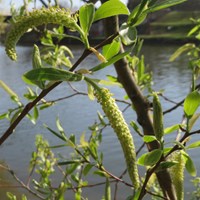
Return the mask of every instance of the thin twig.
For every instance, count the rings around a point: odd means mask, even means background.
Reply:
[[[9,166],[5,166],[1,164],[0,163],[0,167],[1,167],[9,172],[13,177],[21,186],[22,187],[28,191],[35,196],[43,200],[47,199],[46,198],[40,195],[29,188],[29,186],[25,185],[23,181],[20,180],[14,172],[14,171],[9,168]]]

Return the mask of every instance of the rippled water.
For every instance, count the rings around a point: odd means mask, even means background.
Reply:
[[[52,128],[56,128],[55,121],[58,115],[67,133],[74,133],[79,135],[84,131],[88,133],[87,127],[92,124],[97,117],[96,114],[97,110],[101,110],[98,104],[94,101],[90,101],[87,96],[76,96],[62,101],[48,109],[41,111],[37,126],[33,125],[28,119],[24,119],[16,129],[13,135],[9,137],[7,141],[0,148],[1,153],[0,160],[7,163],[18,175],[22,180],[27,180],[27,174],[28,164],[31,153],[34,149],[35,134],[43,134],[49,141],[51,145],[58,144],[59,141],[48,132],[42,125],[46,124]],[[166,45],[145,45],[142,52],[145,56],[145,60],[153,74],[154,85],[153,88],[157,90],[165,89],[165,95],[177,102],[183,99],[189,90],[191,76],[185,59],[179,59],[173,63],[168,62],[170,56],[178,46]],[[6,82],[20,97],[25,104],[26,102],[23,98],[23,93],[26,88],[26,86],[21,79],[21,75],[25,72],[32,68],[30,59],[31,51],[31,47],[17,47],[19,60],[16,63],[11,61],[5,56],[4,49],[0,46],[0,79]],[[103,135],[103,142],[100,148],[104,153],[105,166],[115,174],[120,175],[124,169],[124,161],[118,141],[113,133],[111,129],[107,129]],[[63,83],[46,97],[48,101],[72,94],[73,92],[67,84]],[[176,111],[165,116],[165,125],[169,126],[175,123],[180,123],[182,115],[182,108],[176,109]],[[9,97],[0,87],[0,113],[4,112],[10,107],[16,106],[9,101]],[[95,188],[89,188],[85,192],[90,199],[101,199],[103,186]],[[80,66],[84,68],[89,68],[97,64],[98,62],[94,56],[90,56]],[[100,72],[97,72],[96,77],[105,78],[107,74],[115,74],[113,65]],[[0,181],[7,179],[9,185],[16,185],[4,171],[0,172]],[[121,98],[125,95],[124,91],[117,88],[111,87],[112,92],[114,92],[117,98]],[[125,117],[129,123],[132,119],[136,121],[136,116],[132,110],[128,110]],[[131,191],[121,186],[119,188],[120,193],[118,198],[123,200],[125,192],[128,195]],[[0,123],[0,131],[1,135],[6,130],[9,125],[7,121],[3,120]],[[73,50],[76,59],[82,53],[82,49],[78,46],[74,46]],[[193,150],[191,153],[198,168],[199,164],[198,153]],[[185,191],[191,191],[192,187],[190,183],[190,177],[186,175],[188,180],[185,185]],[[86,90],[86,86],[80,82],[73,85],[79,90]],[[5,198],[3,195],[7,189],[0,187],[1,199]],[[170,108],[173,104],[163,102],[164,109]],[[141,139],[136,137],[135,142],[138,148],[141,144]],[[170,135],[167,140],[171,140],[176,136]],[[62,154],[68,154],[63,150],[59,150]],[[122,109],[125,105],[119,104]],[[94,182],[93,177],[90,182]],[[73,199],[71,196],[67,199]]]

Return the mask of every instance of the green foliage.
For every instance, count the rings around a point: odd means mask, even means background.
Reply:
[[[79,10],[79,18],[81,27],[85,34],[87,36],[93,21],[95,12],[95,8],[93,4],[92,3],[90,4],[86,4],[82,6]]]
[[[13,19],[11,30],[8,34],[6,42],[6,51],[12,60],[16,60],[17,56],[15,47],[19,39],[27,30],[35,28],[41,25],[56,24],[50,31],[46,26],[41,39],[41,46],[33,45],[32,69],[24,73],[22,77],[25,83],[33,85],[41,89],[38,95],[38,89],[28,88],[24,95],[25,100],[29,102],[25,105],[19,97],[7,84],[0,80],[0,86],[9,96],[16,106],[1,114],[0,119],[9,119],[12,124],[10,128],[14,130],[13,124],[19,123],[26,115],[32,123],[36,124],[41,111],[54,105],[57,100],[49,102],[44,99],[45,95],[49,93],[54,86],[62,82],[68,82],[76,95],[88,95],[89,99],[98,101],[101,105],[104,115],[97,111],[97,120],[79,135],[66,133],[58,117],[56,121],[56,130],[45,124],[46,130],[59,140],[57,145],[51,146],[41,134],[36,137],[36,149],[33,153],[30,161],[29,178],[32,182],[23,186],[41,199],[55,199],[64,200],[68,191],[73,191],[74,199],[79,200],[87,198],[83,191],[85,187],[96,186],[102,182],[92,184],[88,177],[92,175],[104,180],[105,190],[102,199],[109,200],[113,198],[113,193],[111,189],[111,182],[115,183],[114,199],[117,199],[117,191],[119,182],[134,189],[132,194],[126,194],[125,199],[142,199],[146,193],[151,194],[153,199],[166,197],[161,190],[155,174],[169,171],[173,186],[175,186],[177,199],[183,199],[183,194],[184,168],[190,175],[195,177],[197,173],[196,168],[188,150],[200,147],[200,142],[196,141],[188,145],[188,138],[200,131],[198,130],[191,132],[200,115],[197,111],[200,104],[200,96],[196,82],[199,75],[200,63],[199,48],[197,44],[189,43],[182,46],[172,55],[170,60],[173,61],[182,54],[187,53],[190,68],[192,72],[192,86],[191,91],[185,98],[183,106],[186,122],[175,124],[165,128],[163,123],[164,113],[157,93],[152,91],[152,79],[153,74],[149,73],[145,64],[145,58],[140,53],[143,41],[138,38],[137,26],[144,22],[150,13],[184,2],[186,0],[166,0],[162,1],[156,0],[143,0],[130,12],[125,4],[118,0],[110,0],[103,3],[97,10],[92,2],[80,7],[79,11],[73,14],[68,10],[50,6],[45,8],[28,12],[27,5],[23,6],[17,16],[17,11]],[[139,124],[132,120],[130,124],[134,132],[138,134],[151,151],[143,154],[138,158],[137,157],[142,148],[137,152],[133,143],[135,135],[130,132],[129,127],[109,90],[98,85],[102,84],[109,86],[125,87],[124,83],[112,74],[107,75],[107,80],[101,80],[92,77],[106,68],[123,59],[127,65],[127,72],[134,83],[133,90],[139,88],[135,94],[129,94],[130,99],[144,94],[140,91],[145,90],[145,96],[142,97],[145,103],[137,102],[134,106],[126,100],[119,100],[134,109],[137,115]],[[104,153],[100,146],[103,140],[103,134],[109,125],[117,135],[124,157],[128,174],[131,184],[122,179],[126,171],[119,177],[106,169],[106,164],[104,160]],[[88,37],[94,22],[117,15],[127,15],[127,19],[123,21],[118,33],[107,38],[95,47],[90,46]],[[84,52],[75,62],[71,60],[73,56],[71,47],[61,43],[64,38],[72,38],[82,42],[85,48]],[[75,70],[91,52],[95,54],[100,63],[87,67],[91,69],[82,68]],[[170,148],[165,141],[167,134],[178,132],[177,140],[170,141]],[[79,92],[73,84],[78,81],[87,86],[87,92]],[[196,34],[196,38],[199,39],[199,20],[188,35]],[[147,172],[139,178],[138,165],[142,165]],[[57,156],[54,152],[60,149],[64,149],[64,154]],[[199,196],[198,186],[199,180],[197,179],[193,182],[198,189],[194,195]],[[7,193],[8,199],[16,200],[15,194]],[[62,172],[60,177],[56,177],[56,184],[54,179],[58,171]],[[126,51],[121,51],[121,45],[127,46]],[[70,34],[66,34],[64,28],[69,29]],[[27,200],[26,196],[22,195],[21,200]],[[150,102],[153,93],[153,103]],[[149,148],[154,143],[154,149]],[[153,118],[147,118],[152,114]],[[62,99],[71,97],[67,96]]]
[[[163,153],[162,151],[163,150],[158,149],[154,150],[150,152],[143,154],[139,159],[138,157],[138,161],[137,161],[139,165],[146,166],[152,166],[156,164],[160,159]]]
[[[128,9],[121,1],[117,0],[110,0],[106,2],[100,6],[97,10],[95,14],[94,21],[95,21],[109,17],[122,14],[124,15],[128,15],[129,14],[129,10]],[[109,8],[113,7],[112,8],[112,9]]]
[[[200,95],[198,91],[194,91],[190,93],[186,98],[184,102],[184,111],[186,115],[188,118],[192,117],[198,108],[200,104]]]

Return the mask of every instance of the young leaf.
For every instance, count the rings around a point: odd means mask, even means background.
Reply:
[[[170,59],[171,63],[173,61],[183,53],[192,49],[195,47],[195,44],[191,43],[188,43],[184,45],[179,48],[171,55]]]
[[[114,41],[110,44],[104,46],[103,49],[102,53],[106,60],[108,60],[114,56],[119,52],[120,48],[120,42],[116,40],[112,40]]]
[[[173,132],[178,130],[180,126],[180,124],[175,124],[175,125],[168,127],[164,129],[164,134],[169,134]]]
[[[94,90],[92,85],[90,83],[86,82],[87,84],[88,96],[90,100],[95,100],[94,91],[92,90]]]
[[[92,168],[93,166],[93,165],[89,163],[90,164],[88,164],[84,167],[83,172],[84,176],[86,176]]]
[[[122,14],[125,15],[129,15],[129,11],[125,4],[118,0],[111,0],[109,1],[108,1],[102,4],[97,10],[95,14],[94,21],[95,21],[105,18],[113,16]]]
[[[186,149],[199,148],[200,146],[200,141],[197,141],[193,143],[188,146],[187,147]]]
[[[188,130],[190,131],[195,123],[199,118],[200,117],[200,113],[196,113],[190,118],[189,122],[188,126],[189,126]]]
[[[101,176],[99,177],[104,177],[108,178],[110,176],[105,172],[100,170],[96,170],[95,172],[94,170],[94,174]]]
[[[160,159],[163,153],[163,151],[159,149],[155,149],[157,150],[154,150],[150,152],[143,154],[138,160],[138,164],[144,166],[152,166],[157,163]]]
[[[136,26],[140,24],[146,19],[147,15],[148,14],[144,11],[148,8],[147,7],[148,2],[146,0],[142,0],[142,1],[139,5],[135,7],[131,13],[128,18],[128,21],[127,21],[130,26]]]
[[[200,95],[198,91],[194,91],[190,93],[186,98],[184,102],[184,111],[186,115],[188,118],[192,117],[192,114],[193,116],[195,112],[198,108],[200,104]]]
[[[135,27],[128,26],[125,22],[120,28],[120,32],[119,33],[121,37],[122,41],[125,45],[130,45],[134,43],[135,41],[136,43],[137,35],[137,31]]]
[[[80,143],[81,147],[88,147],[90,145],[88,143],[85,139],[85,133],[83,132],[80,138]]]
[[[60,69],[52,68],[37,68],[39,69],[34,69],[27,72],[23,75],[23,79],[28,82],[31,83],[35,84],[35,81],[42,81],[46,80],[51,81],[81,81],[83,78],[84,77],[80,74],[75,73],[68,71]]]
[[[185,2],[187,0],[164,0],[162,1],[158,1],[158,3],[156,3],[147,10],[148,14],[150,12],[154,12],[160,10],[165,9],[172,6]]]
[[[94,18],[95,10],[94,4],[90,3],[91,4],[86,4],[82,6],[79,10],[79,19],[81,27],[85,34],[86,35],[87,35],[89,31],[92,24]]]
[[[196,175],[196,169],[194,164],[192,160],[188,154],[184,153],[183,155],[184,155],[186,162],[185,166],[187,171],[191,176],[195,177]]]
[[[163,163],[162,161],[156,171],[160,171],[170,168],[178,163],[175,161],[163,161]]]
[[[151,135],[147,135],[143,136],[143,140],[146,144],[147,143],[157,140],[155,136]]]

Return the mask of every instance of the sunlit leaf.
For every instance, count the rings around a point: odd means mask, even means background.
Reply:
[[[188,51],[194,48],[195,46],[196,45],[192,43],[188,43],[184,45],[179,48],[171,55],[170,60],[171,62],[175,60],[177,58],[183,53]]]
[[[188,118],[192,117],[198,108],[200,104],[200,95],[198,91],[194,91],[190,93],[186,98],[184,102],[184,111],[186,115]]]
[[[0,115],[0,120],[1,120],[8,117],[8,113],[4,113]]]
[[[99,170],[97,170],[93,172],[95,174],[100,176],[101,177],[109,177],[109,176],[106,172]]]
[[[189,126],[188,129],[188,131],[190,131],[194,125],[197,120],[199,119],[200,115],[200,113],[197,113],[195,114],[190,118],[188,126]]]
[[[165,9],[172,6],[185,2],[187,0],[162,0],[164,1],[159,1],[152,6],[146,11],[150,12],[154,12],[160,10]]]
[[[90,164],[88,164],[84,167],[83,172],[84,176],[86,176],[92,168],[93,166],[93,165],[89,163]]]
[[[164,134],[169,134],[175,131],[179,130],[180,124],[175,124],[175,125],[168,127],[164,129]]]
[[[186,149],[199,148],[200,146],[200,141],[197,141],[187,146]]]
[[[163,161],[163,163],[162,161],[156,171],[161,171],[169,168],[177,164],[177,162],[175,161]]]
[[[132,120],[130,123],[131,127],[140,135],[142,136],[142,132],[135,121]]]
[[[40,68],[38,69],[34,69],[27,72],[23,75],[23,79],[24,77],[25,81],[29,81],[35,84],[34,81],[46,81],[44,80],[53,81],[81,81],[83,78],[84,77],[80,74],[75,73],[68,71],[60,69],[52,68]]]
[[[89,99],[91,100],[95,100],[94,92],[94,88],[93,87],[90,83],[86,82],[87,83],[88,95]]]
[[[129,11],[125,4],[118,0],[110,0],[106,2],[101,5],[97,10],[95,14],[94,21],[95,21],[105,18],[117,15],[128,15],[129,13]]]
[[[82,133],[80,139],[80,143],[81,147],[87,147],[89,145],[87,141],[85,139],[85,133]]]
[[[152,166],[157,163],[160,159],[163,153],[163,151],[159,149],[155,149],[157,150],[154,150],[150,152],[144,154],[139,158],[137,162],[138,162],[139,165],[148,166]]]
[[[184,153],[183,155],[184,155],[186,162],[185,166],[187,171],[191,176],[195,177],[196,175],[196,168],[192,160],[188,154]]]
[[[86,35],[87,35],[89,31],[94,18],[95,10],[94,4],[92,3],[88,4],[86,4],[82,6],[81,7],[79,10],[79,19],[81,27]]]
[[[147,135],[143,136],[143,140],[146,144],[147,143],[157,140],[155,136],[150,135]]]
[[[103,49],[102,53],[103,55],[106,59],[107,60],[108,60],[114,56],[119,52],[120,48],[120,42],[116,40],[112,40],[114,41],[110,44],[104,46]]]
[[[127,23],[130,25],[128,26],[136,26],[140,24],[145,20],[147,16],[147,12],[144,11],[148,8],[147,7],[148,2],[146,0],[142,0],[142,2],[134,8],[130,15],[129,15]]]

